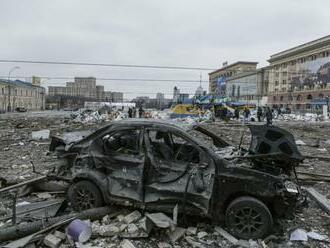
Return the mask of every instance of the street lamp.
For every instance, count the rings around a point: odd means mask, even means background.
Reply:
[[[21,68],[18,66],[16,66],[14,67],[9,70],[8,77],[8,102],[7,111],[10,112],[11,110],[11,100],[10,102],[11,98],[10,100],[11,94],[10,79],[11,72],[12,73],[14,70],[19,69]]]

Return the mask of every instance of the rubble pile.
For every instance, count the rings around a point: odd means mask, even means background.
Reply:
[[[82,130],[95,130],[107,122],[127,118],[124,113],[102,114],[97,112],[70,114],[62,112],[55,116],[31,115],[0,117],[0,238],[12,235],[9,239],[0,242],[3,247],[22,247],[30,242],[30,247],[121,247],[128,248],[149,247],[168,248],[193,247],[329,247],[330,223],[329,185],[330,179],[329,157],[330,143],[329,139],[330,124],[326,122],[318,122],[318,116],[299,117],[286,115],[287,118],[279,119],[275,124],[292,132],[300,151],[305,157],[296,172],[307,198],[307,205],[296,212],[292,218],[284,218],[275,223],[274,232],[263,239],[249,240],[241,240],[234,237],[227,231],[225,226],[214,225],[202,218],[199,220],[192,218],[185,223],[180,213],[171,216],[160,211],[148,212],[123,207],[99,210],[91,210],[87,213],[77,213],[65,207],[66,191],[68,185],[50,185],[57,180],[46,176],[58,162],[57,157],[49,152],[50,137],[64,132]],[[233,122],[209,122],[211,115],[202,120],[203,125],[234,146],[248,149],[251,138],[247,126]],[[17,232],[9,233],[13,230],[26,230],[34,226],[33,232],[19,237]],[[183,118],[176,121],[189,124],[199,122],[199,118]],[[153,114],[153,118],[167,119],[167,113],[158,112]],[[27,183],[16,188],[16,184],[22,184],[30,180],[34,183]],[[17,225],[12,229],[13,214]],[[12,187],[9,191],[1,192],[5,187]]]
[[[282,121],[298,121],[309,122],[313,122],[326,121],[325,119],[324,121],[324,116],[322,114],[306,113],[304,114],[283,114],[276,116],[276,119]]]
[[[88,110],[80,110],[71,114],[72,120],[74,123],[89,124],[107,122],[105,121],[119,120],[127,118],[127,114],[123,112],[119,111],[113,111],[95,110],[90,110],[86,109]]]

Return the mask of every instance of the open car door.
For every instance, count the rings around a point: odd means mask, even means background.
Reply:
[[[140,128],[135,129],[131,127],[125,129],[113,131],[101,136],[94,144],[98,148],[91,151],[95,166],[104,170],[106,175],[109,194],[113,197],[125,198],[143,203],[143,180],[144,176],[145,154],[142,147],[143,138],[142,131]]]
[[[213,160],[207,156],[207,153],[186,135],[182,133],[161,130],[156,128],[145,129],[144,140],[146,147],[146,165],[145,202],[147,209],[155,209],[165,211],[171,211],[177,203],[180,208],[184,208],[185,212],[196,212],[207,215],[209,211],[210,202],[213,190],[215,169]]]

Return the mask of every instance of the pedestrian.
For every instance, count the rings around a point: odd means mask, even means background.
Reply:
[[[247,107],[246,106],[243,112],[244,120],[243,118],[244,123],[249,120],[250,112],[249,108]]]
[[[144,111],[142,107],[143,106],[140,106],[139,111],[139,118],[142,118],[143,116]]]
[[[263,113],[262,112],[262,108],[259,106],[257,109],[257,114],[258,122],[261,122],[261,118]]]
[[[136,118],[136,109],[137,108],[133,107],[133,112],[132,116],[133,114],[133,118]]]
[[[237,106],[234,111],[234,115],[235,119],[239,120],[239,109]]]
[[[129,107],[128,112],[129,119],[130,118],[132,118],[133,112],[132,108]]]
[[[271,126],[272,124],[273,117],[273,113],[271,109],[268,107],[267,106],[266,115],[266,119],[267,123],[266,124],[267,126]]]

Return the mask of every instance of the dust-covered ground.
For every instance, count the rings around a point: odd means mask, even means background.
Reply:
[[[49,128],[51,135],[59,133],[87,129],[95,129],[107,123],[82,124],[73,122],[69,112],[46,111],[35,113],[0,114],[0,177],[5,179],[9,185],[39,176],[33,170],[32,164],[34,164],[36,171],[44,174],[53,167],[57,157],[48,151],[50,140],[32,140],[31,132]],[[296,213],[294,218],[281,220],[277,225],[273,235],[266,241],[267,247],[330,247],[329,243],[310,240],[306,242],[289,242],[290,233],[296,229],[301,228],[307,231],[314,231],[320,234],[330,237],[330,216],[320,208],[315,201],[308,199],[308,206],[301,211]],[[282,121],[274,122],[276,126],[282,127],[292,132],[296,140],[303,141],[303,145],[299,145],[299,149],[303,155],[318,156],[330,156],[330,122],[314,122]],[[197,233],[187,235],[188,238],[184,238],[172,245],[163,231],[155,231],[147,238],[129,240],[137,247],[220,247],[235,247],[216,232],[209,221],[198,220]],[[250,136],[247,127],[237,122],[217,122],[207,124],[209,129],[230,143],[238,145],[243,135],[243,146],[248,147]],[[329,161],[309,158],[305,160],[297,170],[302,172],[315,174],[330,175]],[[98,247],[114,247],[119,245],[123,240],[117,236],[110,238],[95,237],[89,244]],[[303,186],[312,186],[328,198],[330,197],[329,182],[313,180],[314,181],[300,181]],[[199,238],[197,234],[206,231],[206,236]],[[250,245],[255,244],[250,241]]]

